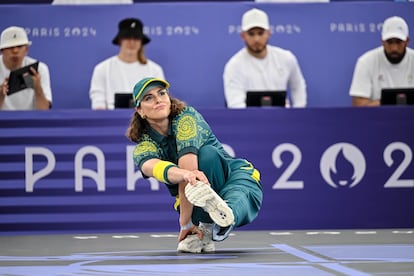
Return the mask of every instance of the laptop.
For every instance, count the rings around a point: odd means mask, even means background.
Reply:
[[[380,101],[381,105],[414,105],[414,87],[412,88],[386,88],[382,89],[381,94],[381,99]]]
[[[114,105],[115,109],[124,108],[134,108],[134,103],[132,93],[128,92],[119,92],[114,94]]]
[[[285,107],[286,103],[286,91],[249,91],[247,92],[246,101],[246,106],[249,107],[263,107],[267,106],[280,107]]]

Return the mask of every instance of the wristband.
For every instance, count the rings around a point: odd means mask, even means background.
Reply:
[[[183,226],[181,226],[181,230],[189,230],[190,228],[194,226],[191,220],[189,223]]]
[[[160,161],[156,163],[153,168],[153,177],[157,179],[159,181],[164,183],[171,184],[168,179],[168,170],[173,167],[177,167],[174,163],[167,161]]]

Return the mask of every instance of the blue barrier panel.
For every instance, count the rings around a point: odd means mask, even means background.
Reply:
[[[246,110],[204,109],[200,110],[230,154],[246,158],[260,170],[264,188],[264,205],[256,222],[240,229],[266,230],[271,229],[404,228],[413,228],[414,168],[413,156],[414,142],[414,109],[401,107],[371,108],[250,109]],[[173,209],[174,198],[170,197],[164,185],[153,179],[143,180],[132,163],[132,151],[134,147],[124,136],[131,114],[131,110],[103,111],[73,110],[44,112],[0,112],[0,233],[45,232],[177,231],[178,216]]]
[[[309,107],[346,107],[351,105],[351,99],[348,93],[354,67],[357,57],[367,50],[380,45],[380,33],[383,20],[388,17],[394,15],[405,17],[411,30],[414,30],[414,6],[410,3],[376,2],[368,2],[295,4],[255,3],[244,2],[234,3],[195,2],[179,3],[143,3],[130,5],[68,6],[36,5],[8,5],[0,6],[1,19],[0,30],[17,23],[26,29],[33,44],[30,50],[30,55],[46,62],[50,67],[54,97],[53,108],[90,108],[89,93],[89,85],[94,65],[108,57],[117,54],[119,48],[110,43],[117,32],[117,22],[126,17],[140,17],[146,25],[145,31],[152,40],[146,49],[148,56],[165,68],[166,78],[172,83],[172,93],[196,107],[224,107],[222,76],[224,65],[229,58],[243,46],[239,33],[241,16],[247,9],[254,7],[261,8],[269,13],[272,33],[270,43],[289,49],[297,55],[308,85]]]

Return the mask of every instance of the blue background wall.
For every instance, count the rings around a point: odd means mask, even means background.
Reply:
[[[414,141],[414,109],[407,107],[372,108],[249,109],[245,110],[211,109],[199,109],[230,153],[250,161],[261,171],[264,195],[263,206],[256,221],[242,229],[266,230],[271,229],[337,229],[414,228],[414,163],[413,159]],[[0,234],[23,232],[58,232],[177,231],[178,215],[173,208],[175,199],[169,195],[165,186],[154,179],[150,181],[134,176],[136,169],[132,163],[133,146],[124,136],[131,114],[130,110],[102,111],[78,110],[61,110],[45,112],[0,112]],[[102,167],[98,178],[92,178],[86,170],[97,171],[100,163]]]
[[[224,99],[222,81],[222,73],[225,62],[243,46],[239,33],[240,18],[244,11],[253,7],[259,7],[269,13],[273,34],[269,43],[289,49],[297,55],[308,85],[309,107],[330,107],[351,106],[351,99],[348,95],[354,65],[358,56],[367,50],[380,45],[380,33],[383,20],[388,17],[394,15],[405,17],[411,29],[414,30],[414,5],[410,3],[374,2],[344,2],[300,4],[259,4],[248,2],[143,3],[130,5],[100,6],[4,5],[0,6],[1,20],[0,29],[17,24],[27,29],[33,44],[30,50],[30,55],[47,63],[50,67],[54,97],[53,108],[90,108],[88,91],[93,68],[98,62],[118,53],[118,47],[110,44],[117,31],[117,22],[126,17],[137,17],[142,19],[146,26],[145,32],[153,39],[146,49],[147,56],[163,66],[167,78],[172,84],[172,93],[197,107],[224,107]]]

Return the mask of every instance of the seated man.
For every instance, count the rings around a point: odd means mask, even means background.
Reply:
[[[296,107],[305,107],[307,103],[307,99],[306,84],[298,62],[294,54],[290,51],[275,46],[267,45],[270,35],[268,15],[263,11],[256,9],[252,9],[243,14],[242,20],[242,28],[241,37],[245,43],[245,47],[232,56],[225,66],[223,75],[225,99],[229,108],[246,108],[246,96],[248,91],[260,91],[273,90],[290,91],[291,106]]]
[[[0,79],[1,83],[0,100],[0,110],[46,110],[51,108],[52,96],[49,70],[47,65],[43,62],[39,62],[38,69],[30,68],[31,72],[31,77],[33,85],[15,93],[8,95],[9,78],[10,72],[34,63],[37,61],[27,55],[31,41],[29,41],[25,30],[20,27],[12,26],[4,30],[1,35],[0,44],[0,49],[2,54],[0,57]]]
[[[381,90],[385,88],[414,87],[414,53],[413,49],[408,48],[409,40],[409,33],[408,26],[403,18],[394,16],[385,20],[382,29],[382,46],[370,50],[359,57],[354,70],[352,82],[349,94],[352,96],[352,106],[379,106],[381,98]]]

